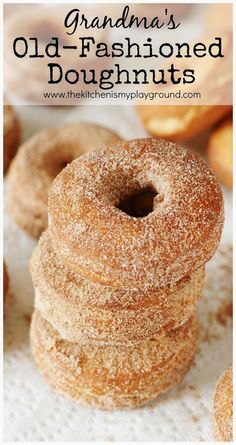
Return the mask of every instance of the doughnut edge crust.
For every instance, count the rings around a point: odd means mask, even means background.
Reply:
[[[35,306],[46,320],[59,332],[61,337],[73,342],[92,342],[106,344],[132,344],[138,341],[158,337],[160,331],[173,329],[185,323],[195,310],[203,286],[204,274],[203,268],[196,271],[189,277],[185,277],[175,284],[164,289],[117,289],[100,285],[84,279],[67,270],[56,255],[48,230],[42,234],[30,260],[30,269],[35,291]]]
[[[70,269],[88,279],[107,286],[128,287],[164,287],[170,283],[178,281],[184,276],[203,266],[213,255],[220,240],[223,224],[223,195],[214,175],[205,162],[192,153],[172,143],[151,138],[118,143],[96,153],[92,153],[71,163],[55,180],[49,194],[49,227],[54,246],[63,263]],[[130,217],[117,208],[119,201],[125,194],[131,193],[151,185],[164,199],[155,203],[153,212],[143,218]],[[92,174],[96,165],[96,175]]]
[[[63,341],[49,323],[45,321],[39,312],[35,311],[33,315],[30,334],[32,351],[36,362],[51,386],[60,392],[65,393],[78,400],[82,404],[107,410],[139,407],[144,405],[180,382],[192,363],[196,350],[198,338],[198,325],[195,315],[180,329],[161,335],[159,340],[138,343],[135,347],[94,346],[90,344],[84,346]]]

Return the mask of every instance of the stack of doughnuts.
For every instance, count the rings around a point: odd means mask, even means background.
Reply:
[[[31,326],[31,344],[35,360],[52,387],[77,399],[84,404],[104,409],[131,408],[144,405],[179,382],[193,362],[198,342],[198,325],[196,313],[196,305],[202,289],[204,276],[204,265],[212,257],[220,239],[223,223],[223,205],[222,194],[213,174],[206,164],[194,154],[170,142],[150,138],[116,143],[76,159],[57,176],[50,190],[48,207],[49,225],[41,237],[30,261],[30,266],[35,292],[35,309]]]

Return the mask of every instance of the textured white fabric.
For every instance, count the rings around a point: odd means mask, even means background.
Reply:
[[[30,315],[33,309],[33,290],[27,262],[36,243],[24,233],[5,215],[5,245],[4,254],[10,277],[10,297],[6,305],[6,312],[4,324],[5,344],[4,377],[4,440],[9,441],[172,441],[213,441],[211,409],[214,389],[217,379],[230,363],[232,358],[231,318],[228,314],[231,301],[231,281],[232,277],[231,258],[232,205],[230,192],[225,191],[225,207],[226,219],[222,241],[217,253],[207,266],[205,289],[199,305],[199,313],[201,328],[201,339],[194,366],[179,386],[147,407],[131,411],[115,412],[105,412],[82,407],[77,403],[52,391],[34,363],[29,346],[29,331]],[[141,137],[146,135],[133,108],[129,107],[84,107],[60,109],[56,107],[47,109],[41,107],[18,109],[24,129],[24,139],[39,129],[79,119],[105,124],[126,138]],[[196,141],[195,147],[204,146],[204,137]]]

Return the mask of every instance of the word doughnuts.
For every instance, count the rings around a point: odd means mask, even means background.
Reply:
[[[173,329],[185,323],[194,312],[203,286],[204,270],[201,268],[178,282],[163,289],[118,289],[110,287],[105,287],[87,280],[65,269],[59,258],[54,251],[48,230],[42,234],[30,262],[30,268],[35,291],[35,306],[46,320],[51,323],[63,339],[74,342],[92,342],[106,344],[132,344],[137,341],[156,338],[160,335],[160,331]]]
[[[63,264],[76,273],[105,285],[120,287],[164,287],[179,280],[205,264],[212,256],[218,244],[221,235],[223,223],[223,202],[221,190],[213,174],[205,162],[189,151],[169,142],[150,138],[116,143],[95,153],[91,153],[74,161],[57,176],[49,193],[49,227],[54,247]],[[149,194],[149,208],[144,211],[142,217],[130,211],[129,200],[137,199],[143,193]]]
[[[62,340],[50,324],[43,319],[39,312],[35,311],[32,319],[31,330],[31,346],[36,362],[52,387],[77,399],[83,404],[104,409],[125,408],[133,408],[143,405],[179,382],[190,366],[196,350],[198,335],[198,327],[195,315],[186,323],[176,330],[161,334],[157,340],[142,341],[132,347],[112,345],[98,346],[89,343],[83,345]]]
[[[232,366],[230,366],[222,375],[219,380],[216,387],[214,398],[213,412],[214,420],[214,424],[215,438],[220,441],[225,441],[229,442],[233,441],[233,385]]]
[[[23,144],[17,154],[10,168],[8,180],[8,206],[9,212],[18,225],[30,235],[37,238],[47,226],[47,209],[48,191],[55,177],[66,165],[79,156],[92,150],[98,149],[121,139],[110,130],[94,124],[86,123],[75,123],[62,126],[58,128],[49,129],[36,134]]]
[[[224,184],[231,190],[233,186],[233,124],[232,117],[229,116],[215,129],[210,137],[208,144],[207,151],[209,164],[219,179]]]
[[[11,161],[15,155],[17,151],[20,141],[20,125],[16,114],[13,108],[9,105],[4,105],[3,112],[4,125],[3,130],[3,134],[4,138],[3,143],[3,150],[4,156],[3,160],[4,168],[4,174],[8,169]]]

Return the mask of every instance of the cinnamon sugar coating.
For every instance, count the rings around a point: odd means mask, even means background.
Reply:
[[[222,193],[212,171],[197,155],[173,143],[153,138],[116,143],[98,152],[91,153],[74,161],[57,176],[49,193],[49,227],[54,247],[63,264],[73,271],[101,284],[116,287],[164,287],[180,280],[205,264],[215,252],[221,235],[223,224],[223,202]],[[132,217],[117,208],[121,200],[147,187],[154,189],[158,193],[154,200],[153,211],[143,218]]]
[[[138,342],[132,347],[126,346],[96,345],[88,343],[83,345],[62,340],[59,335],[45,319],[36,310],[33,315],[31,327],[31,345],[36,362],[52,387],[77,399],[83,404],[104,409],[127,408],[132,408],[144,405],[179,382],[191,365],[195,354],[198,336],[198,327],[196,317],[191,317],[189,321],[176,330],[161,334],[157,339]]]
[[[215,391],[213,409],[214,426],[215,438],[219,441],[224,441],[233,442],[233,379],[232,366],[230,366],[221,376],[217,384]]]
[[[3,145],[3,153],[4,155],[3,159],[4,171],[4,175],[8,169],[10,164],[16,153],[20,142],[21,133],[20,124],[16,114],[12,106],[8,105],[4,105],[3,110],[3,119],[4,123],[3,128],[3,138],[4,136]]]
[[[83,154],[112,143],[120,139],[115,133],[108,129],[94,124],[86,123],[75,123],[66,125],[56,128],[48,129],[38,133],[32,137],[21,146],[10,168],[8,180],[8,208],[9,212],[18,225],[30,235],[37,239],[45,228],[46,230],[48,217],[47,212],[48,191],[56,175],[69,163],[74,159]]]
[[[173,329],[186,322],[196,309],[196,304],[203,286],[204,272],[202,268],[178,282],[163,289],[135,289],[107,287],[88,281],[66,269],[56,254],[51,241],[48,229],[42,235],[35,249],[30,262],[30,268],[35,290],[35,305],[45,319],[49,321],[64,339],[75,342],[91,342],[111,344],[132,344],[139,340],[158,337],[161,330]]]

